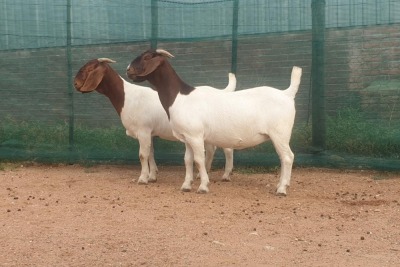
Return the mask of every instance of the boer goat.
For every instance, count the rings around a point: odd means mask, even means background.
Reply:
[[[174,57],[168,52],[161,49],[146,51],[132,61],[127,70],[128,78],[138,82],[147,80],[154,86],[158,93],[160,101],[165,110],[169,114],[170,122],[174,136],[185,144],[186,148],[185,161],[195,160],[200,173],[201,183],[197,191],[199,193],[208,193],[209,178],[205,166],[204,141],[219,147],[225,147],[240,149],[251,147],[271,139],[281,162],[281,171],[280,180],[277,186],[277,194],[286,195],[286,189],[290,184],[291,174],[294,157],[289,145],[295,114],[294,99],[300,84],[302,69],[298,67],[293,67],[290,85],[285,91],[265,86],[242,90],[226,94],[207,86],[193,87],[182,81],[166,58]],[[193,176],[186,175],[181,190],[190,192]]]
[[[127,135],[138,140],[140,145],[139,154],[141,165],[141,173],[138,179],[138,184],[145,184],[156,181],[157,167],[154,158],[153,137],[157,136],[163,139],[174,141],[178,141],[173,135],[167,115],[161,105],[156,92],[148,88],[130,83],[123,79],[109,64],[116,62],[107,58],[100,58],[88,61],[77,73],[74,80],[74,86],[79,92],[86,93],[96,91],[107,96],[110,100],[121,119],[122,123],[126,130]],[[223,175],[223,180],[229,181],[231,172],[233,168],[233,150],[227,147],[224,151],[226,159],[225,171]],[[207,164],[207,170],[210,170],[215,150],[214,145],[206,144]],[[234,75],[230,73],[229,78],[229,83],[225,90],[227,92],[234,91],[236,87],[236,79]]]

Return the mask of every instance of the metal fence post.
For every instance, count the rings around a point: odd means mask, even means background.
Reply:
[[[234,0],[233,5],[233,13],[232,32],[232,40],[231,63],[231,72],[236,74],[237,70],[237,47],[238,39],[237,41],[238,33],[238,20],[239,4],[239,0]]]
[[[158,40],[158,0],[151,0],[151,19],[152,23],[151,28],[151,47],[152,49],[156,49],[157,48]]]
[[[312,0],[312,66],[311,71],[312,79],[311,83],[312,89],[312,144],[313,148],[319,151],[326,149],[326,137],[325,92],[325,0]]]
[[[72,66],[71,35],[72,34],[71,29],[71,0],[67,0],[67,4],[66,8],[67,16],[66,26],[67,31],[66,40],[66,47],[67,69],[67,84],[69,100],[69,150],[71,153],[74,149],[74,100],[73,93],[74,91],[72,87]]]

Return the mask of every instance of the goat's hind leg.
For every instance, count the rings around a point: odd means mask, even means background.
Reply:
[[[278,184],[276,193],[279,195],[284,195],[284,196],[288,195],[286,190],[288,186],[290,186],[291,175],[292,171],[292,167],[294,159],[294,155],[290,148],[289,143],[289,139],[291,138],[288,138],[288,140],[280,138],[274,140],[271,136],[272,140],[277,153],[279,156],[281,164],[281,170],[280,179]]]
[[[231,181],[230,174],[232,173],[233,167],[233,154],[234,150],[230,148],[224,148],[223,151],[224,151],[225,159],[225,164],[224,173],[222,177],[222,181],[226,182],[230,182]],[[213,145],[205,143],[205,152],[206,150],[205,157],[205,164],[207,172],[208,173],[210,173],[211,168],[215,153],[217,147]],[[200,173],[198,173],[197,177],[200,178]]]
[[[225,148],[223,149],[225,156],[225,168],[224,173],[222,179],[222,181],[229,182],[231,181],[230,174],[232,173],[233,167],[233,154],[234,150],[231,148]]]

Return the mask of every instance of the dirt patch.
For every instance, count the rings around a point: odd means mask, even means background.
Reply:
[[[110,166],[106,165],[87,167],[75,165],[70,166],[40,165],[24,166],[6,165],[0,173],[1,184],[0,197],[0,266],[7,266],[294,266],[398,266],[400,259],[400,175],[365,171],[342,171],[323,169],[294,169],[292,181],[287,197],[278,197],[274,193],[278,178],[278,172],[253,173],[242,171],[235,171],[231,182],[221,182],[222,170],[216,170],[211,173],[210,193],[203,195],[194,193],[200,181],[195,181],[193,192],[184,193],[179,190],[183,181],[184,167],[159,167],[158,183],[140,186],[130,180],[139,178],[140,170],[139,166]]]

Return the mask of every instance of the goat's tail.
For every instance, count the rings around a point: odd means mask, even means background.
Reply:
[[[235,74],[231,73],[228,74],[229,80],[227,87],[224,89],[222,89],[226,92],[231,92],[235,91],[236,87],[236,84],[237,82]]]
[[[302,72],[302,68],[295,66],[294,66],[292,70],[291,76],[291,80],[289,88],[285,90],[285,92],[288,96],[292,96],[294,98],[298,90],[301,80]]]

